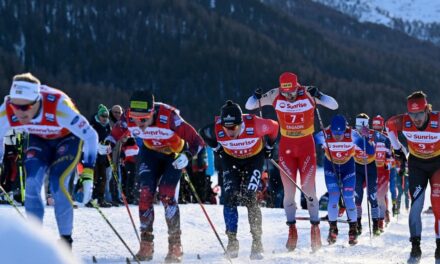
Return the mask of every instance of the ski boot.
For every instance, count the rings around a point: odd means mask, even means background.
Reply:
[[[288,251],[294,251],[296,247],[298,238],[297,230],[295,222],[287,222],[287,224],[289,227],[288,239],[286,243],[286,247]]]
[[[311,244],[312,252],[315,252],[320,249],[322,245],[321,240],[319,225],[319,221],[318,223],[312,223],[311,228]]]
[[[380,232],[380,233],[384,233],[384,226],[385,224],[383,223],[387,221],[383,219],[379,219],[378,222],[378,228]]]
[[[381,232],[379,228],[379,219],[373,219],[373,236],[380,236]]]
[[[154,235],[150,232],[142,232],[141,235],[140,250],[136,253],[135,257],[136,257],[138,261],[148,261],[152,260],[154,251],[154,244],[153,239],[154,241]]]
[[[361,218],[357,218],[357,234],[359,237],[362,233],[362,227]]]
[[[71,251],[72,247],[73,240],[71,236],[71,235],[61,235],[60,241],[63,241],[61,242],[68,246],[68,247]]]
[[[407,260],[407,264],[416,264],[420,262],[422,251],[421,253],[420,242],[420,237],[413,237],[409,239],[412,244],[412,246],[409,259]]]
[[[335,221],[329,221],[330,226],[329,228],[329,232],[327,240],[330,245],[335,243],[337,239],[338,233],[337,222]]]
[[[394,200],[392,202],[392,211],[393,217],[396,217],[399,213],[399,211],[397,206],[397,202],[398,201]]]
[[[440,264],[440,239],[436,239],[436,243],[435,258],[435,264]]]
[[[181,233],[179,230],[178,232],[171,234],[170,233],[168,239],[169,245],[168,252],[165,258],[165,263],[180,263],[182,260],[183,252],[181,244],[181,236],[180,238]]]
[[[358,243],[357,239],[358,235],[357,231],[357,222],[350,222],[349,225],[349,234],[348,232],[349,240],[349,245],[356,245]]]
[[[239,242],[236,237],[236,233],[234,232],[226,231],[226,233],[228,238],[228,242],[226,250],[226,254],[227,254],[229,258],[237,258],[238,256],[239,246]]]
[[[385,227],[387,227],[389,225],[390,221],[390,214],[389,210],[386,210],[385,215],[384,221],[385,223]]]
[[[253,260],[261,260],[264,258],[262,242],[261,243],[261,238],[256,238],[258,239],[253,239],[252,243],[250,259]]]

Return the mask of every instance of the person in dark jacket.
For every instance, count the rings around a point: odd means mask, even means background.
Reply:
[[[109,112],[106,106],[99,104],[97,112],[90,121],[91,126],[95,129],[98,134],[98,138],[99,142],[98,147],[98,153],[96,162],[94,170],[94,180],[93,199],[97,199],[100,207],[111,207],[113,204],[106,202],[104,198],[106,181],[107,178],[106,173],[107,168],[110,166],[108,158],[108,154],[112,151],[110,145],[104,143],[106,137],[111,133],[111,128],[109,122]]]

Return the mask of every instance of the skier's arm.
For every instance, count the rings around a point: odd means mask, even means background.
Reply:
[[[259,117],[255,117],[256,119],[256,134],[265,137],[266,141],[266,144],[271,147],[274,145],[278,136],[279,125],[276,121],[269,119],[264,119]]]
[[[213,123],[208,125],[207,125],[200,129],[199,132],[200,135],[208,146],[214,149],[216,149],[219,143],[217,141],[215,133],[215,124]]]
[[[338,108],[338,104],[336,100],[332,97],[321,92],[318,88],[314,86],[311,86],[307,88],[307,92],[309,95],[310,96],[315,98],[316,105],[317,104],[319,104],[323,106],[332,110],[336,110]]]
[[[0,151],[0,164],[2,163],[4,154],[4,135],[6,134],[10,127],[9,121],[7,117],[5,103],[3,103],[0,107]]]
[[[86,118],[82,115],[81,115],[72,102],[69,97],[66,97],[61,99],[57,106],[57,120],[59,125],[67,129],[80,139],[84,141],[83,150],[83,163],[84,167],[89,168],[93,168],[95,163],[97,153],[98,137],[97,133],[90,125]]]
[[[177,135],[187,142],[189,146],[188,150],[192,156],[196,155],[204,146],[203,140],[193,127],[189,124],[175,111],[171,115],[171,124],[170,129],[174,131]]]
[[[255,94],[248,98],[247,103],[246,101],[245,108],[248,110],[253,110],[257,109],[261,106],[268,105],[272,105],[272,104],[279,93],[279,88],[275,88],[261,95],[261,99],[258,99]]]
[[[362,150],[366,149],[366,154],[371,155],[375,153],[375,151],[374,144],[360,135],[357,131],[353,130],[352,131],[352,136],[354,144],[360,148]],[[365,149],[364,147],[364,143],[366,143]]]
[[[401,144],[398,138],[398,131],[402,131],[403,125],[403,115],[398,115],[392,117],[386,121],[385,126],[388,132],[388,136],[390,140],[393,149],[397,150],[401,149]]]

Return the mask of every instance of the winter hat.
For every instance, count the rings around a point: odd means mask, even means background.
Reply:
[[[242,115],[242,111],[239,105],[235,103],[234,103],[230,100],[229,100],[222,106],[221,111],[221,117],[220,115],[221,121],[221,125],[226,127],[230,126],[239,125],[243,122]]]
[[[378,115],[374,117],[372,121],[372,125],[373,129],[382,131],[384,127],[384,118],[382,116]]]
[[[152,114],[154,109],[154,96],[151,92],[143,90],[138,90],[133,93],[130,99],[130,111],[134,112],[145,113],[145,117],[149,118]]]
[[[109,116],[109,112],[106,106],[102,104],[99,104],[98,109],[98,116],[107,116],[107,117]]]
[[[280,92],[287,92],[285,93],[291,92],[295,92],[299,85],[297,77],[294,73],[289,72],[285,72],[281,74],[279,78],[280,88]]]
[[[342,135],[345,133],[346,127],[346,120],[344,116],[339,114],[337,115],[335,115],[332,120],[331,123],[330,129],[333,135]]]
[[[31,101],[35,101],[39,98],[40,94],[40,84],[23,81],[13,81],[10,91],[10,98],[13,99],[23,99]]]
[[[422,92],[418,92],[418,94],[408,97],[407,102],[407,108],[408,112],[413,113],[421,112],[425,110],[428,105],[427,98],[426,100],[426,95]]]

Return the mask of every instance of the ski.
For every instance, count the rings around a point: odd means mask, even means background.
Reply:
[[[134,260],[128,257],[125,257],[125,259],[99,259],[95,257],[97,256],[92,256],[92,263],[119,263],[132,264]]]

